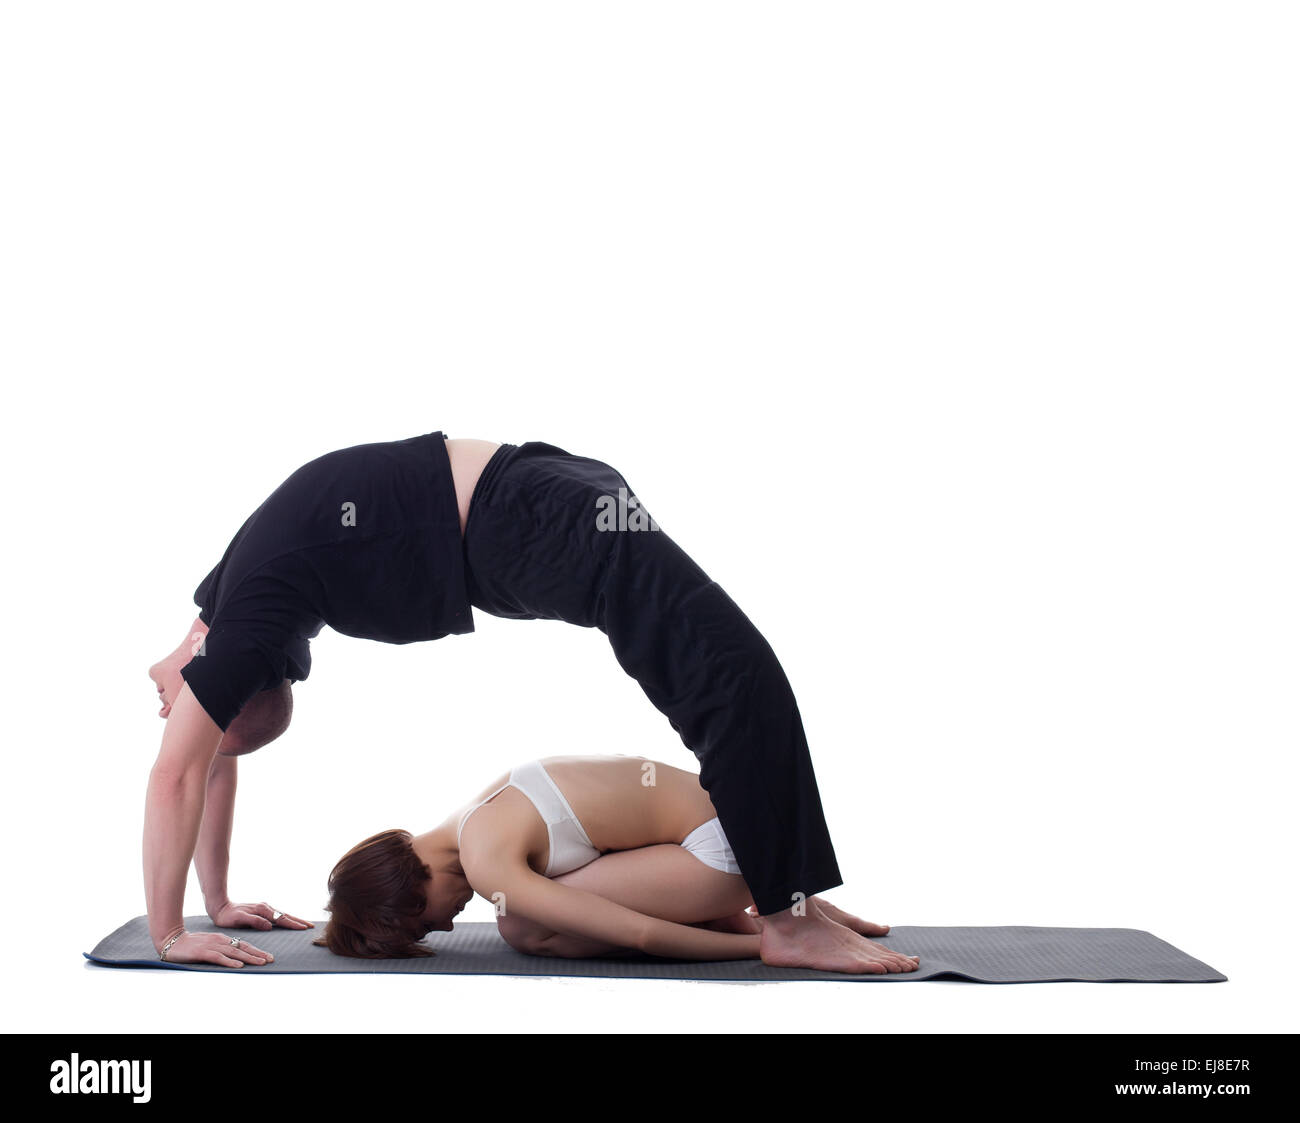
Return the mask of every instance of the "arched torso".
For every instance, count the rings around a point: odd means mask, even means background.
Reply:
[[[696,774],[638,756],[548,756],[540,761],[572,809],[594,847],[601,852],[632,849],[663,843],[680,844],[691,832],[715,816],[715,811]],[[453,813],[448,822],[455,828],[463,822],[462,845],[491,843],[492,847],[514,849],[537,873],[545,871],[551,851],[548,830],[529,797],[514,787],[504,787],[510,774],[503,774]]]

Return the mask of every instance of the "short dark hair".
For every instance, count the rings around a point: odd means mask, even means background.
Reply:
[[[276,739],[287,730],[292,716],[293,698],[289,680],[285,679],[277,687],[258,692],[231,722],[224,734],[218,750],[222,755],[237,756],[250,753]]]
[[[405,958],[434,955],[433,949],[420,942],[429,929],[421,918],[427,906],[425,887],[432,874],[413,849],[411,833],[394,828],[374,835],[355,846],[337,863],[329,877],[330,900],[326,910],[331,914],[323,935],[312,942],[325,947],[335,954],[359,958]]]

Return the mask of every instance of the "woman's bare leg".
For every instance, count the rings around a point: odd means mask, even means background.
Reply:
[[[698,924],[735,916],[753,903],[743,877],[714,870],[677,845],[663,844],[609,853],[584,866],[556,878],[556,882],[596,894],[643,914],[684,924]],[[499,931],[512,947],[530,954],[578,959],[626,953],[630,950],[582,937],[553,931],[528,919],[506,915],[498,918]]]

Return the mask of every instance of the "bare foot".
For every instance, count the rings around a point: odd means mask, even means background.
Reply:
[[[854,974],[869,973],[878,974],[911,972],[918,968],[919,960],[888,949],[827,916],[815,903],[803,916],[796,916],[791,908],[764,917],[760,942],[760,956],[765,965],[804,968]],[[886,926],[872,925],[876,929],[888,930]]]
[[[810,900],[827,918],[863,936],[876,937],[887,935],[891,927],[863,920],[842,910],[819,896],[814,896]]]

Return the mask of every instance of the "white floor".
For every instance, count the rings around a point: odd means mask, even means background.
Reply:
[[[1290,109],[1300,98],[1293,8],[1125,4],[752,5],[708,4],[386,5],[382,13],[288,2],[214,20],[204,7],[144,2],[0,7],[0,103],[22,107],[3,122],[0,370],[4,371],[0,829],[0,1031],[462,1030],[1294,1032],[1300,608],[1295,302],[1300,180]],[[454,437],[545,441],[616,465],[663,528],[727,590],[773,645],[796,690],[845,884],[831,899],[882,924],[1137,926],[1228,974],[1219,985],[718,984],[429,977],[234,977],[88,968],[80,953],[144,908],[140,842],[145,785],[163,729],[146,668],[187,634],[194,590],[252,509],[296,467],[332,449],[441,430]],[[287,736],[241,763],[230,886],[234,895],[319,917],[329,868],[351,844],[392,825],[425,830],[514,763],[548,754],[620,752],[692,767],[692,757],[591,630],[480,618],[478,634],[397,648],[322,632]]]

